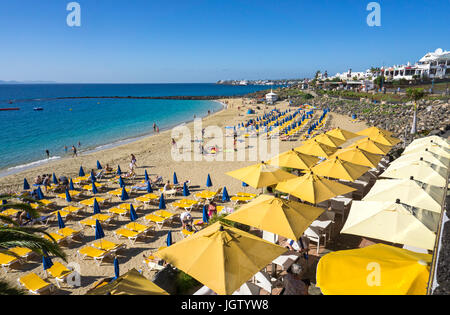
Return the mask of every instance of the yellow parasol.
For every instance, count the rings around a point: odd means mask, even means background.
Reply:
[[[337,157],[344,161],[350,162],[359,165],[366,166],[372,168],[376,168],[378,165],[382,157],[379,155],[368,152],[363,150],[357,146],[352,148],[347,148],[339,150],[333,155],[329,158]]]
[[[268,161],[266,163],[274,166],[291,168],[298,169],[308,169],[316,164],[319,160],[317,157],[309,155],[304,154],[296,151],[293,149],[276,156]]]
[[[382,244],[376,244],[364,248],[332,252],[322,257],[317,266],[317,285],[325,295],[425,295],[427,291],[427,285],[429,278],[432,255],[416,253],[408,250]]]
[[[286,251],[287,249],[264,240],[251,234],[232,227],[220,222],[216,222],[210,226],[167,248],[157,251],[154,255],[162,259],[193,277],[218,294],[225,295],[230,295],[238,289],[254,275]]]
[[[307,141],[306,143],[299,147],[295,148],[295,151],[305,154],[314,156],[323,157],[327,157],[327,158],[333,154],[337,149],[321,143],[314,139],[310,140],[312,141]]]
[[[317,204],[330,199],[336,196],[345,194],[356,190],[356,189],[316,175],[310,172],[303,176],[282,182],[277,185],[275,189],[281,192],[287,193],[308,202],[312,204]]]
[[[258,164],[257,164],[226,173],[226,175],[230,176],[243,182],[255,188],[260,188],[270,186],[278,183],[279,182],[298,177],[290,173],[284,171],[272,165],[263,162]]]
[[[377,142],[373,141],[369,138],[365,138],[363,139],[358,141],[346,148],[352,148],[357,147],[361,149],[370,153],[381,155],[385,155],[391,150],[391,146],[384,145]]]
[[[321,176],[352,181],[352,182],[360,177],[370,169],[369,167],[358,165],[347,161],[341,160],[338,156],[325,161],[312,168],[312,170],[316,175]]]
[[[368,128],[363,130],[356,133],[356,134],[360,136],[364,136],[371,137],[380,133],[381,133],[387,136],[392,136],[393,133],[387,130],[382,129],[377,127],[370,127]]]
[[[345,141],[338,138],[336,138],[326,134],[320,134],[309,140],[304,143],[307,143],[312,141],[316,141],[318,142],[329,146],[335,148],[339,147],[339,146],[345,142]]]
[[[238,210],[228,215],[226,219],[247,225],[292,239],[296,240],[300,238],[303,233],[315,219],[321,215],[326,210],[293,201],[286,200],[267,195],[261,195],[248,204],[243,206]]]
[[[337,138],[344,141],[344,142],[350,139],[355,138],[361,136],[359,135],[354,133],[340,128],[336,128],[334,129],[324,133],[335,138]]]

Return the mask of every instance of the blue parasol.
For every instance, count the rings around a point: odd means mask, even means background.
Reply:
[[[227,191],[226,187],[224,187],[223,192],[222,198],[222,202],[229,202],[230,200],[230,198]]]
[[[185,182],[183,186],[183,196],[185,196],[185,197],[190,195],[189,189],[188,188],[186,182]]]
[[[92,193],[94,194],[98,194],[98,190],[95,184],[95,182],[92,182]]]
[[[72,179],[73,178],[70,179],[69,188],[71,190],[75,190],[74,185]]]
[[[202,220],[204,223],[208,223],[209,221],[209,215],[208,217],[207,208],[205,204],[203,207],[203,216]]]
[[[117,170],[117,175],[121,175],[122,172],[121,171],[120,165],[118,165]]]
[[[94,200],[93,207],[94,211],[94,214],[100,214],[101,212],[99,205],[95,197]]]
[[[99,219],[96,219],[95,234],[95,240],[101,239],[101,238],[105,237],[105,235],[101,225],[99,221],[97,220]]]
[[[146,169],[145,171],[145,175],[144,173],[145,177],[145,181],[149,182],[147,181],[149,181],[149,177]]]
[[[97,159],[97,169],[101,170],[102,168],[102,167],[99,161]]]
[[[172,236],[171,231],[168,231],[168,233],[166,239],[166,244],[168,247],[172,245]]]
[[[84,170],[83,170],[82,166],[80,166],[79,175],[81,177],[85,176]]]
[[[126,185],[122,177],[119,177],[119,186],[122,188],[126,186]]]
[[[117,257],[114,260],[114,267],[115,277],[112,279],[115,280],[119,277],[120,273],[119,268],[119,263]]]
[[[133,222],[137,220],[138,218],[137,214],[132,204],[130,204],[130,220]]]
[[[126,187],[122,187],[122,191],[121,200],[124,201],[129,199],[128,193],[127,192],[125,188]]]
[[[178,181],[177,176],[175,171],[173,174],[173,184],[176,185],[178,184]]]
[[[56,177],[55,173],[53,173],[53,179],[52,177],[53,184],[57,185],[58,183],[58,181]]]
[[[213,186],[212,183],[211,178],[209,173],[208,175],[206,185],[206,187],[212,187]]]
[[[166,209],[165,200],[164,201],[164,196],[165,195],[161,194],[159,202],[159,209]]]
[[[153,189],[152,189],[150,181],[147,181],[147,192],[149,193],[153,193]]]
[[[24,178],[23,190],[29,190],[30,188],[30,186],[26,178]]]
[[[59,229],[61,229],[65,228],[65,225],[63,220],[61,216],[59,210],[57,213],[58,223]]]
[[[43,263],[43,269],[46,270],[52,267],[53,265],[53,263],[51,259],[48,255],[47,251],[44,250],[43,261],[42,259]]]
[[[72,202],[72,199],[68,190],[66,189],[65,188],[66,200],[68,202]]]
[[[91,182],[95,182],[96,181],[95,176],[93,171],[92,169],[90,174],[91,180]]]
[[[45,198],[45,197],[40,187],[40,185],[37,190],[37,199],[40,200]]]

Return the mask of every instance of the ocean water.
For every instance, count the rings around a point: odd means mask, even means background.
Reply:
[[[45,150],[50,150],[51,161],[71,154],[72,145],[82,152],[105,148],[153,133],[153,122],[157,124],[161,131],[184,122],[192,120],[194,115],[198,117],[206,116],[208,111],[214,112],[222,108],[222,104],[212,101],[124,99],[54,99],[59,97],[106,96],[213,96],[217,95],[224,96],[239,95],[267,89],[267,86],[228,86],[212,84],[41,84],[27,85],[20,84],[16,85],[0,85],[0,108],[11,107],[19,107],[20,111],[0,111],[0,116],[2,129],[0,140],[0,176],[14,173],[33,166],[49,162]],[[33,111],[34,107],[42,107],[44,111]],[[68,146],[67,154],[63,146]],[[79,141],[82,147],[77,147]]]

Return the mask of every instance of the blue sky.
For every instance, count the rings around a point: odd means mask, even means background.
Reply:
[[[37,1],[33,0],[0,1],[0,80],[41,80],[74,83],[99,83],[214,82],[220,79],[262,79],[299,78],[312,76],[318,69],[333,74],[352,68],[356,72],[372,67],[418,61],[426,52],[441,48],[449,51],[449,23],[450,0],[391,0],[377,1],[381,6],[381,27],[369,27],[366,22],[369,13],[366,9],[369,0],[191,0],[77,0],[81,7],[81,27],[69,27],[66,23],[68,0]]]

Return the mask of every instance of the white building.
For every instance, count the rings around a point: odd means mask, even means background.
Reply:
[[[401,79],[412,80],[413,76],[417,76],[421,78],[425,77],[442,79],[450,77],[450,51],[444,51],[440,48],[433,52],[428,53],[423,57],[414,65],[411,65],[409,62],[407,65],[395,66],[385,69],[385,76],[390,80],[396,80]]]
[[[271,90],[271,92],[265,95],[267,96],[265,96],[267,104],[274,104],[278,99],[278,95]]]

